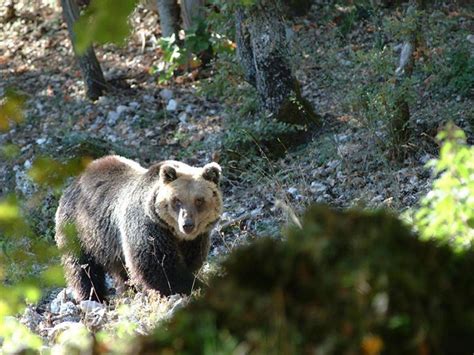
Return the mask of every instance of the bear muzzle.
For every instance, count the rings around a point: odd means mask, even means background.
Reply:
[[[189,234],[193,232],[195,225],[193,220],[189,219],[185,220],[182,226],[183,231],[187,234]]]

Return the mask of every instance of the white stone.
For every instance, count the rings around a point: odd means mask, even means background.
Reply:
[[[169,89],[165,88],[160,91],[160,95],[164,100],[169,101],[173,96],[173,91]]]
[[[69,302],[65,302],[60,305],[60,309],[59,314],[62,315],[71,315],[77,313],[77,307],[72,302],[68,301]]]
[[[40,145],[44,144],[47,140],[47,138],[38,138],[36,141],[37,144]]]
[[[86,313],[96,310],[105,308],[106,307],[102,304],[95,301],[87,300],[85,300],[80,302],[79,307],[82,311]]]
[[[294,196],[298,195],[298,191],[295,187],[292,187],[288,188],[287,192],[293,196]]]
[[[327,190],[327,186],[325,184],[315,181],[313,181],[310,186],[311,191],[313,192],[322,194],[323,193]]]
[[[129,110],[129,107],[123,105],[119,105],[116,109],[116,113],[119,115],[120,115],[124,112],[125,112]]]
[[[67,321],[58,324],[52,329],[48,332],[48,338],[54,340],[56,340],[59,335],[66,331],[75,330],[80,330],[78,331],[86,330],[87,332],[87,329],[83,324],[78,322]]]
[[[171,99],[168,103],[166,109],[168,111],[176,111],[177,107],[177,102],[175,100]]]
[[[110,125],[114,125],[117,121],[120,115],[120,114],[115,111],[110,111],[107,116],[107,120]]]
[[[179,121],[184,124],[185,122],[186,124],[187,120],[188,117],[186,112],[184,112],[180,114],[179,117]]]
[[[62,304],[62,300],[58,297],[56,297],[50,304],[50,309],[51,313],[55,314],[59,314],[61,305]]]
[[[154,97],[153,97],[149,95],[144,95],[143,98],[144,101],[150,102],[154,101]]]

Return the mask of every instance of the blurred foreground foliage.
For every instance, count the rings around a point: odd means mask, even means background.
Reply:
[[[16,353],[26,349],[38,351],[43,344],[41,338],[32,333],[13,316],[23,312],[26,306],[30,304],[36,304],[40,301],[43,289],[53,286],[64,286],[64,273],[59,263],[59,253],[57,247],[47,238],[34,232],[35,226],[31,224],[37,220],[30,213],[31,205],[43,191],[39,190],[26,201],[21,201],[14,194],[0,197],[0,339],[1,349],[6,353]],[[41,157],[36,160],[29,171],[29,176],[36,184],[59,194],[64,184],[69,177],[76,175],[86,166],[90,159],[85,158],[77,159],[72,159],[64,163],[47,157]]]
[[[438,177],[433,184],[433,189],[421,202],[421,207],[414,216],[414,221],[422,236],[427,239],[432,238],[451,245],[459,251],[472,247],[474,240],[474,147],[467,145],[465,133],[454,125],[450,123],[445,130],[439,133],[438,138],[443,144],[441,148],[439,158],[429,162],[428,166],[433,168]]]
[[[177,313],[169,323],[156,329],[154,334],[139,339],[132,353],[146,354],[163,351],[169,354],[242,353],[263,354],[297,354],[301,353],[342,354],[356,353],[369,354],[398,354],[402,353],[439,354],[469,352],[474,346],[474,307],[470,298],[474,292],[474,254],[472,249],[461,255],[454,253],[447,245],[439,245],[432,241],[422,241],[397,219],[384,212],[367,213],[358,211],[336,212],[322,206],[313,206],[305,214],[302,229],[289,229],[285,242],[266,237],[233,253],[224,264],[225,277],[214,279],[205,295]]]
[[[137,0],[92,0],[90,4],[81,16],[76,25],[77,40],[75,44],[76,49],[79,53],[83,53],[95,41],[102,44],[109,43],[114,43],[123,45],[130,32],[130,26],[128,21],[128,17],[132,12],[138,2]]]
[[[20,123],[23,119],[23,113],[22,108],[24,104],[26,99],[25,95],[10,89],[7,89],[5,94],[3,98],[0,98],[0,132],[5,131],[11,128],[12,124],[16,123]]]

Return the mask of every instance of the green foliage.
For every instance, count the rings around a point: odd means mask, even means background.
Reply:
[[[25,326],[16,319],[12,317],[4,317],[0,308],[0,333],[2,336],[3,343],[1,347],[2,353],[9,354],[16,354],[20,353],[24,354],[35,353],[39,353],[42,345],[42,341],[40,337],[34,334]]]
[[[84,13],[79,19],[75,26],[76,39],[75,48],[78,53],[82,53],[95,41],[102,44],[112,42],[118,44],[123,44],[130,31],[130,27],[128,21],[128,16],[130,15],[137,3],[137,0],[92,0],[90,4],[86,9]]]
[[[170,354],[206,354],[205,344],[216,344],[217,349],[237,347],[250,354],[293,354],[317,352],[323,354],[345,353],[390,354],[426,352],[435,354],[468,352],[474,345],[474,311],[470,295],[474,293],[473,250],[461,256],[453,253],[450,248],[428,241],[421,241],[395,218],[383,212],[370,213],[357,211],[336,212],[320,206],[314,206],[305,213],[302,229],[294,228],[288,231],[286,241],[264,238],[231,254],[224,264],[226,276],[214,278],[206,294],[178,312],[169,323],[156,329],[153,335],[139,339],[133,352],[143,354],[152,351],[165,351]]]
[[[414,35],[418,40],[421,39],[423,34],[419,31],[420,21],[426,14],[424,11],[416,9],[412,6],[406,11],[406,14],[401,17],[391,17],[384,23],[384,27],[385,31],[398,41],[403,41],[413,37]]]
[[[13,144],[6,144],[0,147],[0,156],[8,160],[10,160],[14,158],[19,155],[20,151],[20,149],[17,145]]]
[[[299,126],[256,115],[256,117],[246,118],[238,114],[229,117],[227,121],[227,129],[223,138],[223,147],[231,156],[239,160],[251,157],[251,156],[262,152],[267,155],[278,154],[277,152],[286,151],[286,145],[284,139],[287,135],[303,131],[303,128]]]
[[[9,130],[13,123],[20,123],[23,119],[23,114],[22,109],[24,104],[26,100],[26,96],[15,91],[11,89],[7,89],[4,97],[0,99],[0,132]]]
[[[441,81],[448,84],[452,93],[462,95],[468,97],[474,95],[474,56],[471,49],[466,45],[462,45],[449,51],[446,56],[447,59],[440,76]]]
[[[397,152],[400,149],[398,135],[400,132],[395,130],[393,123],[398,117],[401,101],[412,103],[415,96],[414,90],[415,78],[395,78],[395,62],[393,54],[387,46],[381,49],[375,48],[369,51],[363,53],[357,51],[356,58],[360,71],[365,73],[367,80],[357,83],[352,92],[348,97],[349,104],[352,110],[361,114],[362,121],[366,127],[375,132],[379,132],[382,126],[385,132],[385,136],[374,134],[377,144],[385,151]]]
[[[165,83],[169,81],[177,70],[190,68],[193,69],[201,65],[200,55],[206,52],[213,52],[214,54],[224,52],[233,52],[233,48],[230,42],[225,35],[210,31],[208,23],[202,19],[196,19],[192,27],[185,31],[183,40],[179,41],[174,34],[169,37],[162,37],[159,41],[160,47],[163,53],[163,57],[157,66],[153,67],[151,73],[159,73],[159,83]]]
[[[439,176],[434,182],[432,191],[421,201],[421,206],[414,216],[415,225],[424,239],[434,239],[442,243],[447,243],[453,246],[458,252],[472,247],[474,239],[474,147],[466,145],[466,138],[464,133],[451,124],[437,136],[443,142],[439,159],[432,160],[429,164]]]
[[[10,353],[18,352],[27,349],[31,351],[38,351],[42,344],[41,338],[33,334],[24,326],[11,316],[23,311],[26,305],[36,303],[40,300],[42,287],[64,285],[63,269],[58,264],[59,253],[56,246],[52,245],[51,241],[36,234],[31,226],[35,220],[32,214],[28,213],[31,204],[40,196],[34,194],[29,201],[24,202],[13,195],[0,198],[0,330],[3,351]],[[70,159],[65,164],[51,158],[41,157],[35,161],[29,172],[30,177],[44,188],[60,190],[67,178],[80,172],[90,160],[84,158],[78,159]],[[23,115],[21,111],[22,96],[9,95],[7,99],[14,98],[2,107],[2,114],[6,114],[7,124],[4,128],[10,128],[11,118],[19,122]],[[10,158],[18,154],[18,147],[12,144],[3,146],[0,152],[6,158]]]
[[[40,185],[45,185],[57,189],[61,188],[69,177],[77,175],[83,170],[92,159],[88,157],[84,157],[72,159],[64,163],[47,157],[39,157],[34,162],[28,173],[33,180]]]

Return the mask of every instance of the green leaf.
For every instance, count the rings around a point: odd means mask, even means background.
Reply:
[[[77,22],[74,29],[76,36],[75,50],[80,54],[84,53],[89,46],[94,42],[103,44],[111,42],[122,46],[130,32],[130,27],[128,21],[128,16],[130,15],[137,3],[137,0],[92,0],[90,4],[84,13]]]

